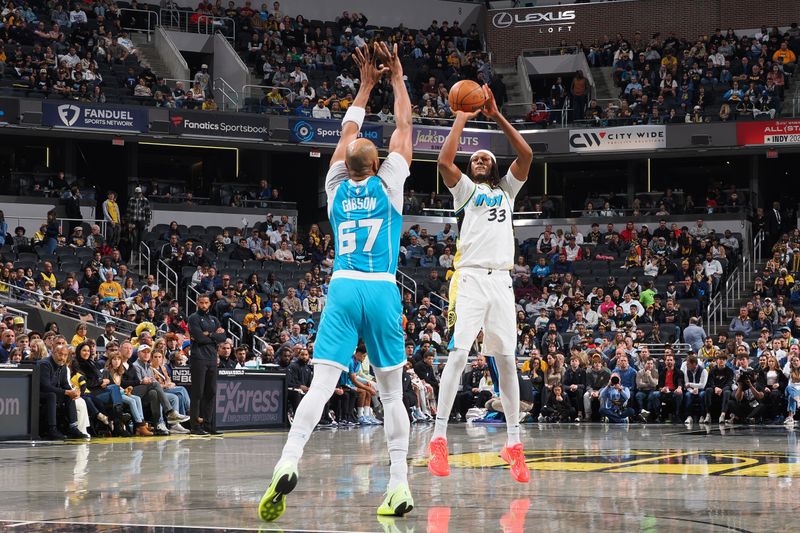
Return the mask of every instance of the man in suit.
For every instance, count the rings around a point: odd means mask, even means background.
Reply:
[[[206,295],[201,295],[197,301],[198,311],[189,317],[188,324],[191,341],[190,371],[192,384],[190,404],[191,410],[191,433],[196,435],[221,434],[216,428],[214,423],[215,403],[217,384],[217,348],[220,343],[226,342],[227,338],[225,332],[217,318],[208,312],[211,305],[210,298]]]
[[[80,391],[71,387],[67,375],[66,363],[69,357],[68,347],[64,344],[58,344],[53,350],[52,355],[38,362],[40,374],[40,403],[47,415],[47,430],[46,437],[51,440],[80,439],[88,439],[90,436],[78,430],[75,400],[80,397]],[[57,424],[59,412],[66,415],[69,422],[66,435],[61,433],[58,429]]]
[[[767,241],[769,245],[766,249],[770,249],[779,238],[784,226],[785,218],[781,210],[781,206],[779,201],[773,201],[771,209],[767,210],[766,214],[767,230],[768,234]]]

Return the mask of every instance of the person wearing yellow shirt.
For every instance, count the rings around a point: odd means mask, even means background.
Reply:
[[[797,60],[796,54],[792,50],[788,49],[787,41],[783,41],[780,45],[780,47],[773,55],[772,59],[776,62],[780,59],[782,59],[784,68],[787,72],[792,72],[794,69],[794,65]]]
[[[105,200],[102,206],[105,222],[106,220],[106,239],[109,246],[113,248],[118,247],[121,233],[121,219],[119,207],[117,201],[117,193],[111,189],[108,193],[106,202]]]
[[[113,280],[113,272],[106,272],[106,281],[100,284],[98,290],[98,294],[101,299],[121,300],[123,296],[123,290],[120,284]]]
[[[76,332],[71,341],[71,346],[76,347],[87,340],[88,330],[88,324],[84,322],[80,322],[76,328]]]

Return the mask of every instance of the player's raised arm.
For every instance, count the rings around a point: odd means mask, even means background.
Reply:
[[[442,177],[445,184],[448,188],[453,188],[461,178],[462,173],[455,163],[455,159],[458,149],[460,138],[467,121],[475,117],[480,111],[471,112],[459,111],[455,111],[455,119],[450,132],[447,137],[440,152],[437,162],[438,170]]]
[[[394,113],[395,129],[390,140],[389,152],[398,152],[410,166],[412,157],[412,107],[403,76],[403,68],[399,57],[397,44],[394,44],[391,52],[385,42],[375,44],[380,57],[387,60],[387,64],[391,73],[391,83],[394,95]]]
[[[513,176],[518,180],[523,182],[527,180],[530,167],[533,160],[533,153],[532,149],[522,136],[507,120],[500,112],[497,106],[492,91],[486,84],[483,88],[486,96],[486,100],[483,111],[485,115],[495,121],[506,136],[518,157],[511,165],[510,170]]]
[[[330,167],[336,163],[344,161],[348,145],[357,138],[365,116],[365,108],[372,90],[381,77],[388,69],[384,67],[379,68],[375,64],[373,49],[369,46],[361,48],[356,48],[353,54],[353,58],[359,69],[360,75],[360,84],[355,99],[348,109],[342,121],[341,136],[330,162]]]

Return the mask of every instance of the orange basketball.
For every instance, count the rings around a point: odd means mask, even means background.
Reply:
[[[476,111],[484,106],[486,100],[481,86],[477,83],[471,80],[461,80],[454,84],[449,91],[448,99],[451,110],[454,113],[459,110],[469,112]]]

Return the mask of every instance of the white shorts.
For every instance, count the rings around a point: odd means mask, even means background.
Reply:
[[[450,348],[470,350],[481,329],[484,331],[484,352],[490,356],[514,355],[516,348],[516,317],[512,279],[509,271],[468,268],[457,270],[451,279],[449,295],[448,327],[452,332]]]

